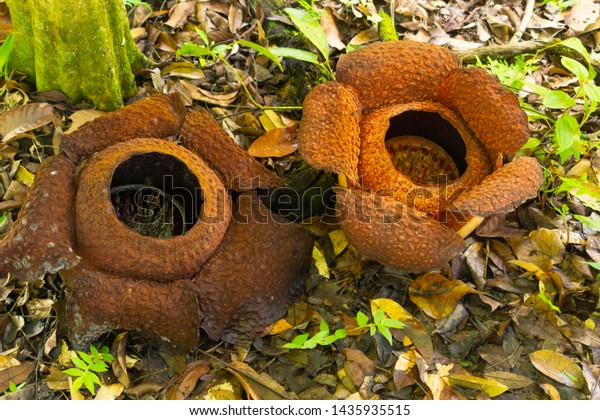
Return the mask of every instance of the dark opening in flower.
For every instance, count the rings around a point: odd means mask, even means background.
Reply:
[[[199,181],[182,161],[170,155],[153,152],[133,156],[116,167],[113,175],[110,188],[112,203],[119,220],[143,236],[166,237],[182,235],[196,224],[200,215],[202,200],[201,187]]]

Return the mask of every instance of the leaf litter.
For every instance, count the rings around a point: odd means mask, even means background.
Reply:
[[[529,111],[535,148],[528,150],[542,160],[548,176],[538,199],[510,214],[488,218],[468,240],[468,248],[439,273],[412,276],[362,259],[340,231],[315,221],[309,226],[316,235],[313,266],[307,278],[306,296],[290,306],[289,313],[249,347],[236,347],[204,340],[194,352],[176,357],[166,353],[151,340],[139,333],[107,334],[99,344],[112,347],[111,371],[101,375],[95,398],[227,399],[234,398],[470,399],[485,398],[560,399],[599,399],[600,323],[598,308],[600,289],[600,212],[597,206],[600,156],[597,146],[600,121],[593,113],[581,127],[577,153],[567,160],[555,153],[557,137],[550,124],[568,110],[545,107],[551,102],[531,86],[541,86],[575,96],[579,82],[555,54],[539,52],[535,66],[522,67],[516,80],[528,81],[516,90]],[[265,48],[288,48],[310,53],[311,61],[329,57],[333,66],[340,54],[379,39],[376,14],[382,10],[390,13],[390,1],[316,1],[311,11],[292,1],[283,1],[289,12],[265,2],[194,1],[154,2],[128,10],[138,48],[159,65],[139,75],[140,96],[151,91],[180,92],[189,107],[207,107],[236,142],[284,178],[303,166],[296,152],[294,123],[301,118],[299,108],[306,93],[327,75],[317,67],[292,58],[282,58],[280,65],[235,40],[251,41]],[[541,42],[557,37],[577,37],[586,54],[599,46],[597,3],[586,0],[561,10],[557,2],[537,3],[525,28],[519,28],[525,16],[525,2],[513,0],[501,3],[462,1],[448,2],[395,0],[393,13],[399,38],[443,45],[457,51],[521,40]],[[0,392],[32,398],[94,398],[87,390],[72,390],[73,378],[64,373],[74,357],[59,328],[60,303],[66,299],[62,276],[49,275],[31,286],[9,277],[0,280]],[[29,89],[17,78],[3,82],[0,157],[0,235],[9,230],[40,162],[52,154],[54,131],[66,131],[96,116],[94,112],[58,96],[28,96]],[[344,329],[349,334],[329,345],[307,350],[282,348],[300,334],[319,334],[321,321],[332,331]],[[407,324],[403,329],[391,329],[392,344],[378,332],[373,336],[357,325],[356,314],[361,311],[372,322],[379,308],[387,317]],[[175,56],[185,41],[207,46],[198,29],[206,35],[207,44],[232,46],[223,54],[229,65],[208,56]],[[512,57],[492,63],[510,87],[509,72],[524,64]],[[308,40],[299,31],[307,14],[317,14]],[[587,114],[580,100],[568,112],[579,122]],[[597,55],[591,54],[591,63],[597,66]]]

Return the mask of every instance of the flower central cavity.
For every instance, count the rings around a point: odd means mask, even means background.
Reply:
[[[111,183],[111,200],[116,213],[120,221],[141,235],[163,238],[181,235],[193,227],[199,216],[201,204],[201,190],[199,182],[183,162],[170,155],[158,153],[146,153],[133,156],[126,160],[117,167],[113,175]]]
[[[386,133],[385,140],[385,146],[395,168],[407,176],[414,182],[421,185],[431,185],[456,181],[466,170],[467,164],[465,159],[466,151],[465,144],[457,130],[439,114],[433,112],[413,111],[407,111],[390,119],[390,127]]]

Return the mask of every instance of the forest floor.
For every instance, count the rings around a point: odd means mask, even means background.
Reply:
[[[78,356],[61,336],[58,322],[67,291],[59,275],[50,275],[31,285],[10,277],[0,278],[0,390],[6,399],[91,399],[95,398],[172,399],[600,399],[600,117],[596,111],[600,95],[600,4],[592,0],[566,1],[396,1],[393,14],[388,0],[330,0],[310,1],[244,1],[126,2],[135,43],[156,64],[136,76],[140,97],[151,92],[179,92],[189,108],[207,107],[234,139],[268,167],[289,181],[302,164],[294,138],[303,99],[312,87],[331,78],[325,66],[284,58],[281,67],[252,49],[236,45],[219,57],[176,54],[186,41],[202,45],[205,33],[211,48],[244,39],[266,46],[288,47],[320,54],[283,9],[292,8],[318,17],[329,44],[329,64],[333,70],[341,54],[379,39],[379,10],[392,14],[399,38],[445,46],[459,53],[466,65],[480,65],[497,75],[502,83],[517,94],[530,120],[531,139],[518,154],[535,156],[544,167],[545,181],[537,196],[510,214],[488,218],[467,240],[467,247],[437,274],[413,275],[364,260],[339,231],[312,222],[315,248],[305,295],[264,335],[245,348],[203,338],[194,352],[173,357],[147,338],[134,332],[106,334],[89,353]],[[0,168],[4,199],[0,194],[0,235],[9,230],[41,161],[51,153],[56,134],[88,120],[97,113],[56,93],[32,92],[16,74],[0,90],[1,121]],[[97,373],[98,385],[74,387],[73,367],[88,368],[95,360],[109,370]],[[382,325],[380,307],[387,318],[405,323],[405,329],[359,328],[365,314],[374,324]],[[311,350],[294,338],[302,334],[318,335]],[[7,121],[6,112],[29,103],[37,106],[14,115]],[[21,135],[11,137],[6,127],[21,127]],[[513,44],[505,50],[476,49]],[[2,29],[10,23],[4,8]]]

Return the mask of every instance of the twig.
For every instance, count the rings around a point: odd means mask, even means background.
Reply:
[[[523,17],[521,21],[517,30],[509,42],[511,43],[515,43],[520,41],[522,36],[526,30],[531,19],[533,15],[534,6],[535,4],[535,0],[527,0],[527,1]]]

